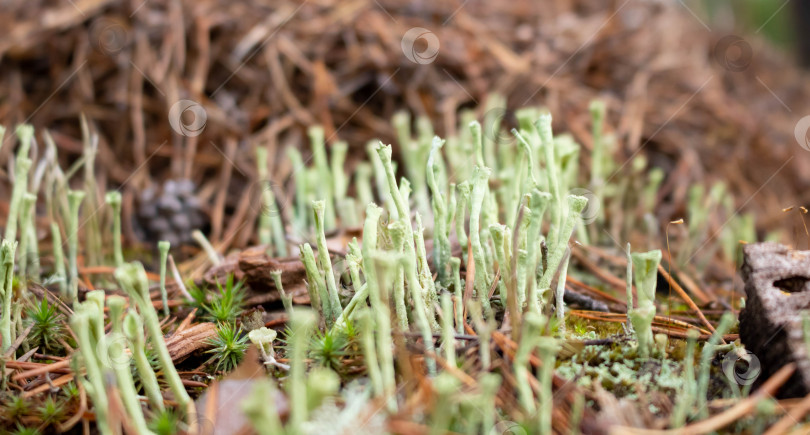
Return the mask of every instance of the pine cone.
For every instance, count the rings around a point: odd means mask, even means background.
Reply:
[[[168,241],[174,246],[188,243],[192,243],[191,233],[196,229],[203,229],[207,224],[207,218],[194,192],[196,187],[191,180],[182,179],[178,180],[167,180],[159,192],[155,187],[149,187],[140,193],[137,222],[143,240],[154,243],[161,240]]]

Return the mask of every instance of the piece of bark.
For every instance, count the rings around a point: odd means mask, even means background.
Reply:
[[[281,299],[280,294],[276,288],[271,272],[275,270],[282,270],[281,279],[285,292],[292,294],[294,304],[310,304],[305,282],[306,273],[302,262],[297,257],[273,258],[267,255],[265,246],[255,246],[238,253],[230,255],[219,265],[211,268],[204,275],[204,281],[210,285],[226,282],[228,274],[233,274],[236,281],[244,281],[247,286],[246,304],[253,305],[276,302]]]
[[[757,381],[761,383],[789,362],[796,362],[797,370],[780,390],[779,397],[804,397],[810,390],[810,360],[803,333],[801,312],[810,308],[810,251],[796,251],[775,243],[747,244],[743,249],[744,259],[741,271],[747,298],[746,305],[740,314],[740,338],[747,348],[757,359],[761,369]]]
[[[216,327],[213,323],[206,322],[199,323],[174,334],[166,339],[166,345],[172,360],[176,362],[183,359],[187,356],[196,351],[202,349],[208,349],[214,346],[209,342],[216,334]]]
[[[305,280],[306,274],[303,263],[297,258],[292,257],[284,258],[271,258],[265,252],[264,247],[255,247],[244,250],[239,254],[238,267],[241,277],[255,293],[249,297],[248,302],[253,304],[280,301],[280,294],[276,288],[271,272],[278,270],[282,271],[281,279],[285,293],[292,294],[294,303],[309,303]]]

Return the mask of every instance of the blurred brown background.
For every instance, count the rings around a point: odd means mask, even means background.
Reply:
[[[252,242],[254,221],[258,213],[254,148],[260,144],[270,146],[273,180],[283,203],[292,168],[282,147],[301,146],[307,158],[305,126],[322,123],[329,142],[346,139],[354,149],[346,170],[351,171],[369,139],[395,142],[389,119],[398,108],[431,118],[438,135],[454,134],[459,109],[475,108],[481,117],[486,110],[503,106],[507,127],[514,121],[510,111],[528,105],[542,105],[554,114],[556,131],[570,131],[587,150],[591,142],[587,104],[596,97],[606,101],[609,112],[607,128],[615,137],[618,162],[640,154],[667,171],[658,214],[662,222],[683,216],[688,186],[725,179],[738,207],[756,213],[761,232],[786,224],[781,208],[807,202],[810,160],[795,138],[796,124],[810,112],[810,82],[797,66],[796,54],[809,49],[792,19],[808,15],[804,2],[703,2],[614,0],[485,2],[476,0],[403,2],[386,0],[235,2],[215,0],[187,1],[131,0],[9,1],[0,12],[0,124],[33,123],[40,135],[47,128],[53,137],[64,165],[82,155],[79,115],[84,114],[98,137],[97,174],[100,186],[123,187],[129,240],[143,239],[136,215],[143,189],[163,189],[167,180],[191,180],[192,203],[205,217],[215,243],[240,247]],[[172,108],[183,99],[199,105],[203,112],[182,110],[180,123],[195,131],[172,128]],[[430,32],[415,40],[410,53],[403,46],[403,37],[414,27]],[[0,157],[5,168],[14,141],[7,135]],[[3,183],[1,196],[7,203],[10,183]],[[430,37],[438,41],[437,52],[431,54]],[[505,104],[493,100],[494,93],[505,97]]]

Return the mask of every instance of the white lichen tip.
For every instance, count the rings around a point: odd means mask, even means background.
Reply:
[[[600,100],[593,100],[589,105],[589,111],[590,111],[592,115],[601,115],[605,113],[606,107],[604,101]]]
[[[84,198],[86,194],[84,191],[78,190],[70,190],[68,193],[68,199],[71,204],[76,204],[81,202]]]
[[[531,201],[533,199],[539,202],[538,204],[530,204],[532,209],[538,209],[535,206],[541,207],[549,202],[553,197],[549,192],[536,191],[531,195],[529,197]]]
[[[105,194],[105,202],[110,205],[113,206],[120,206],[122,201],[122,196],[120,192],[118,191],[110,191]]]
[[[129,340],[134,341],[138,340],[142,340],[143,334],[143,325],[142,321],[138,315],[135,311],[130,309],[127,313],[124,318],[123,327],[124,333]]]
[[[586,207],[588,202],[588,198],[582,196],[572,195],[568,195],[568,202],[570,210],[574,213],[577,214],[581,213]]]
[[[311,138],[323,136],[324,132],[323,126],[315,124],[317,125],[313,125],[308,128],[308,133]]]
[[[325,209],[325,201],[323,200],[313,200],[312,202],[312,206],[316,213],[322,213]]]
[[[86,302],[92,302],[99,310],[103,311],[105,299],[105,292],[102,290],[93,290],[86,294]]]
[[[260,327],[262,328],[255,329],[249,332],[248,337],[253,344],[261,348],[264,348],[264,345],[273,343],[277,336],[277,331],[266,327]]]
[[[653,301],[655,293],[658,266],[662,258],[662,254],[660,250],[653,250],[643,253],[632,253],[631,255],[633,266],[635,273],[636,286],[639,293],[639,302],[646,300]]]
[[[656,269],[661,260],[662,256],[661,250],[654,250],[642,253],[632,253],[631,256],[634,268],[639,271],[642,271],[647,274],[653,273]]]
[[[392,155],[392,149],[391,145],[387,145],[382,142],[383,141],[378,141],[378,142],[375,148],[381,158],[386,158],[390,159]]]
[[[545,131],[551,132],[552,122],[552,115],[549,113],[543,113],[539,115],[536,125],[541,134]]]
[[[20,143],[26,146],[32,140],[34,133],[34,127],[29,124],[21,124],[16,127],[16,133],[19,139]]]
[[[13,264],[14,260],[14,254],[16,250],[17,246],[17,242],[11,240],[3,239],[0,248],[0,256],[4,264],[8,265]]]
[[[483,166],[475,166],[473,169],[473,178],[474,182],[479,182],[486,181],[491,175],[492,171],[489,167]]]

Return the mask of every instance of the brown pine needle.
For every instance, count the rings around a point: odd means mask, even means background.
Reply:
[[[778,435],[786,433],[798,422],[802,420],[807,413],[810,412],[810,394],[809,394],[797,404],[782,418],[775,424],[769,428],[769,430],[763,435]]]
[[[692,310],[694,310],[700,319],[712,333],[716,330],[715,329],[712,324],[708,321],[700,309],[691,298],[661,265],[659,264],[658,270],[676,292],[687,304]],[[725,345],[725,340],[720,339]]]

